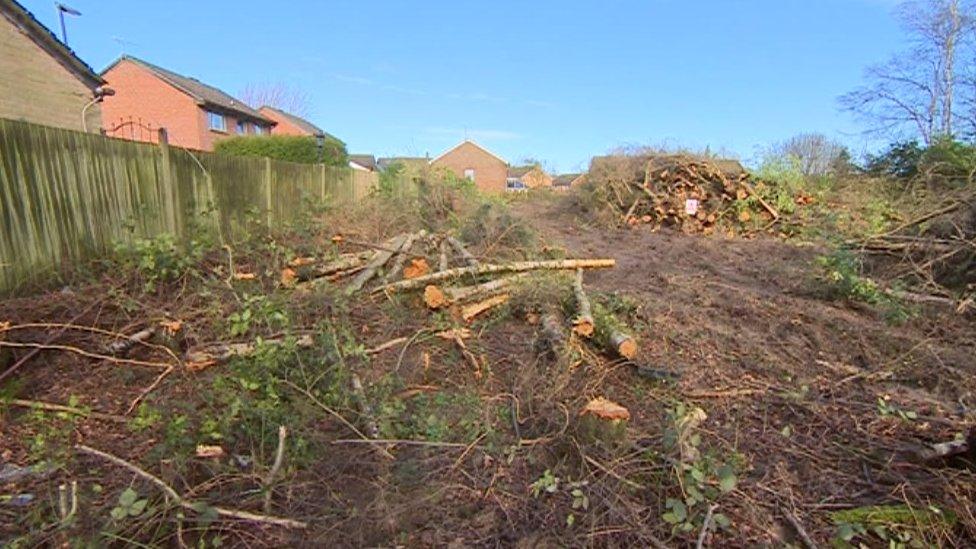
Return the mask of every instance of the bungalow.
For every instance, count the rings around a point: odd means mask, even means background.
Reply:
[[[271,135],[309,136],[319,138],[333,139],[342,142],[338,138],[328,133],[309,121],[296,115],[277,108],[265,105],[259,108],[258,112],[265,118],[276,123],[271,130]]]
[[[466,140],[434,159],[431,163],[433,167],[447,170],[453,173],[458,177],[466,178],[473,182],[479,190],[490,193],[504,193],[507,187],[508,175],[508,163],[498,156],[472,141]]]
[[[585,179],[585,174],[575,173],[563,174],[555,177],[552,181],[552,189],[556,191],[567,191],[581,184]]]
[[[549,175],[537,165],[529,165],[531,166],[512,167],[508,169],[506,184],[506,191],[512,192],[536,188],[549,188],[552,184],[553,178]]]
[[[107,92],[104,80],[15,0],[0,0],[0,99],[0,118],[5,118],[82,131],[98,131],[101,127],[102,116],[99,102]]]
[[[115,130],[135,121],[141,125],[166,129],[170,144],[197,150],[213,151],[215,141],[235,135],[260,135],[272,132],[276,122],[223,91],[197,80],[170,71],[131,56],[124,55],[103,70],[102,75],[116,94],[106,99],[102,111],[107,133],[111,136]],[[124,132],[117,136],[142,141],[152,140],[151,134]]]

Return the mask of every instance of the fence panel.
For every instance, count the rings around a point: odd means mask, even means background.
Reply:
[[[297,221],[308,206],[325,201],[349,205],[363,199],[377,184],[377,174],[342,168],[203,153],[168,146],[133,142],[16,121],[0,119],[0,294],[8,294],[28,281],[41,281],[53,275],[64,264],[105,254],[117,242],[169,233],[184,239],[196,225],[218,228],[228,240],[242,234],[248,220],[253,217],[280,228]]]

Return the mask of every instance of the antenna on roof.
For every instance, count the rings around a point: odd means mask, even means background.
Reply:
[[[138,46],[139,44],[128,40],[123,37],[112,35],[111,39],[119,45],[121,55],[126,55],[126,46]]]
[[[59,16],[62,37],[62,41],[66,46],[68,45],[64,15],[66,13],[73,16],[82,16],[81,12],[63,4],[56,2],[55,6]]]

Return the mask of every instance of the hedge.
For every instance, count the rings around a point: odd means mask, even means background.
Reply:
[[[343,166],[347,164],[347,153],[345,144],[334,138],[326,137],[321,152],[321,157],[318,143],[316,137],[306,136],[268,135],[270,136],[238,136],[218,141],[215,146],[215,152],[228,155],[265,157],[293,162],[311,164],[324,163],[330,165]]]

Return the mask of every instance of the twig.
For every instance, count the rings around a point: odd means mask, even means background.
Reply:
[[[6,370],[0,374],[0,383],[8,377],[39,353],[41,352],[42,348],[35,348],[18,360]],[[68,324],[73,324],[95,307],[101,301],[97,301],[92,303],[82,311],[69,320]],[[66,327],[47,338],[44,343],[45,345],[53,343],[59,337],[68,329]]]
[[[200,507],[199,503],[184,499],[169,485],[162,480],[132,463],[113,455],[78,443],[74,448],[83,453],[98,457],[125,468],[144,479],[154,484],[162,490],[167,497],[181,507],[197,512]],[[277,525],[288,528],[305,529],[308,523],[285,518],[264,515],[238,510],[219,507],[210,507],[220,516]]]
[[[351,384],[354,395],[354,399],[356,402],[364,419],[367,435],[372,439],[378,438],[379,434],[379,428],[374,416],[373,410],[366,397],[364,388],[361,380],[357,374],[353,373],[351,376]]]
[[[704,547],[704,543],[713,518],[715,509],[719,506],[717,504],[713,504],[708,508],[696,545],[696,549],[701,549]]]
[[[782,512],[784,516],[794,529],[807,549],[818,549],[817,544],[812,540],[795,515],[785,508],[782,508]]]
[[[264,513],[270,512],[272,492],[272,485],[282,465],[284,454],[287,434],[288,432],[286,426],[280,425],[278,432],[278,444],[274,462],[264,482],[265,493],[264,498]]]
[[[472,446],[469,444],[444,442],[400,439],[340,439],[332,441],[333,445],[348,444],[360,444],[365,443],[379,445],[397,445],[420,446],[451,448],[461,448],[466,449]],[[481,448],[475,444],[474,448]]]
[[[174,365],[171,365],[163,372],[144,390],[131,402],[124,415],[130,415],[144,399],[161,384],[164,379],[176,369]]]
[[[16,342],[0,341],[0,347],[25,348],[44,350],[57,350],[74,353],[83,356],[94,359],[123,364],[161,368],[165,369],[171,367],[171,364],[159,362],[145,361],[115,357],[92,352],[72,346],[64,345],[29,342]],[[5,374],[12,371],[15,368],[11,367]]]
[[[381,352],[396,346],[407,341],[410,338],[404,337],[398,337],[375,347],[365,351],[366,354],[369,355],[377,354]]]
[[[19,407],[37,409],[54,412],[59,412],[82,416],[106,421],[110,421],[118,423],[124,423],[129,422],[127,418],[116,415],[98,412],[89,411],[74,407],[51,403],[38,401],[19,399],[12,399],[8,401],[0,401],[0,403],[6,403]]]

